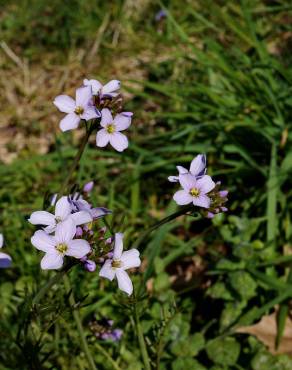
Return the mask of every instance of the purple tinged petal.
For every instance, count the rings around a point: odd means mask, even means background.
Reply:
[[[132,117],[133,116],[133,112],[122,112],[121,114],[124,116],[128,117]]]
[[[95,219],[101,218],[102,217],[108,214],[110,214],[113,212],[107,209],[108,208],[100,207],[95,207],[97,208],[92,208],[91,211],[91,216]]]
[[[62,267],[63,263],[63,257],[60,253],[56,252],[54,253],[48,253],[42,258],[41,263],[41,267],[43,270],[52,269],[58,269]]]
[[[94,79],[89,79],[91,80],[86,79],[85,78],[83,82],[84,86],[91,86],[92,90],[92,94],[94,95],[98,95],[102,87],[102,84],[98,81]]]
[[[75,108],[75,101],[70,97],[66,95],[60,95],[56,97],[53,103],[61,112],[66,113],[73,113]]]
[[[223,212],[227,212],[228,210],[228,208],[226,207],[221,207],[221,211]]]
[[[113,339],[115,341],[119,341],[121,338],[123,334],[123,331],[120,329],[114,329],[112,333]]]
[[[182,166],[178,166],[176,167],[180,175],[181,174],[188,174],[189,172],[187,169]]]
[[[168,179],[168,181],[173,182],[178,182],[179,181],[179,177],[177,176],[169,176]]]
[[[141,265],[141,261],[139,255],[140,255],[138,250],[136,249],[132,249],[122,253],[122,255],[120,259],[122,263],[122,267],[121,268],[125,270],[128,269],[138,267]]]
[[[83,235],[83,231],[82,227],[78,226],[76,229],[75,237],[81,237]]]
[[[125,150],[128,146],[128,141],[127,137],[119,132],[114,132],[116,133],[111,134],[109,138],[110,143],[114,149],[115,149],[119,152],[121,152]]]
[[[114,248],[113,259],[116,260],[120,260],[122,254],[123,248],[123,237],[124,237],[123,233],[115,233],[115,239]]]
[[[127,272],[121,269],[117,269],[116,272],[116,276],[118,283],[118,285],[119,289],[123,291],[129,295],[131,295],[133,291],[133,286],[132,282],[127,273]]]
[[[206,175],[201,178],[197,180],[197,187],[200,189],[201,193],[206,194],[210,192],[210,191],[214,189],[215,185],[215,183],[209,175]]]
[[[64,253],[68,256],[71,256],[77,258],[81,258],[87,255],[91,250],[89,243],[85,240],[81,239],[73,239],[75,240],[71,240],[68,244],[68,250]]]
[[[4,239],[3,234],[0,234],[0,248],[2,248],[4,243]]]
[[[220,193],[219,194],[221,198],[223,198],[227,197],[228,193],[228,191],[227,190],[223,190],[218,192]]]
[[[204,172],[206,165],[206,159],[205,155],[199,154],[201,155],[197,155],[192,161],[190,167],[190,171],[192,175],[196,176],[200,176]]]
[[[106,127],[109,124],[113,123],[113,118],[111,113],[109,109],[107,108],[103,108],[101,112],[101,119],[100,124],[102,127]]]
[[[68,218],[68,219],[62,222],[57,225],[55,235],[55,239],[57,244],[62,243],[68,244],[73,238],[75,236],[76,232],[76,226],[74,221],[70,218]]]
[[[121,113],[116,115],[113,121],[116,127],[117,131],[122,131],[127,129],[131,124],[131,117],[129,117]]]
[[[39,250],[46,252],[50,252],[55,250],[55,246],[56,244],[54,238],[46,233],[46,232],[42,230],[37,230],[31,238],[31,242],[33,246]]]
[[[79,106],[84,108],[88,106],[92,98],[92,90],[91,86],[86,86],[84,87],[78,88],[76,91],[76,106],[79,107]]]
[[[112,93],[116,92],[116,90],[120,89],[121,85],[121,84],[119,80],[112,80],[110,81],[102,87],[102,94],[109,94],[115,96]]]
[[[179,177],[179,181],[184,190],[189,191],[190,191],[190,189],[198,187],[197,182],[195,176],[194,176],[190,174],[180,174]]]
[[[35,211],[37,212],[33,212],[28,220],[31,224],[36,225],[54,225],[55,223],[55,219],[54,215],[46,211]]]
[[[179,205],[184,205],[188,204],[192,202],[193,198],[187,191],[183,190],[180,190],[176,192],[173,197],[174,201]]]
[[[210,198],[207,196],[203,194],[198,197],[192,197],[194,206],[197,206],[205,208],[209,208],[210,206]]]
[[[94,107],[93,106],[89,106],[85,109],[84,113],[79,117],[87,121],[92,119],[99,118],[101,115],[99,111]]]
[[[111,260],[106,260],[106,261],[102,267],[99,273],[99,276],[102,277],[109,279],[111,281],[113,280],[115,276],[115,272],[112,268],[111,264]]]
[[[87,260],[86,262],[85,260],[84,266],[86,270],[90,272],[94,272],[96,269],[96,264],[95,262],[91,260]]]
[[[62,196],[57,202],[55,208],[55,216],[61,219],[61,220],[65,220],[71,213],[72,209],[70,202],[68,200],[67,196]]]
[[[56,193],[52,195],[50,199],[50,204],[51,206],[55,206],[57,200],[58,194]]]
[[[214,218],[215,214],[214,216],[214,213],[210,212],[208,212],[206,217],[210,219]]]
[[[94,186],[94,181],[89,181],[91,182],[86,183],[83,188],[83,191],[87,193],[91,192]]]
[[[0,252],[0,268],[6,268],[10,267],[12,263],[12,259],[11,258],[8,254]]]
[[[67,114],[60,122],[60,129],[64,132],[78,128],[80,120],[80,117],[74,113],[69,113],[71,114]]]
[[[93,219],[91,215],[88,211],[78,211],[80,212],[73,213],[70,217],[75,223],[76,226],[88,223],[92,221]]]
[[[104,129],[102,129],[97,132],[96,141],[96,146],[100,147],[104,147],[109,143],[111,134],[106,133],[108,132]]]

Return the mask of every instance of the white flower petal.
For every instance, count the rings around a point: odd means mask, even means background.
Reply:
[[[111,135],[107,133],[108,132],[104,129],[102,129],[97,132],[96,141],[96,146],[100,147],[104,147],[109,143],[110,137]]]
[[[108,108],[105,108],[101,110],[101,119],[100,124],[102,127],[106,127],[108,124],[112,124],[113,122],[113,118],[111,112]]]
[[[56,252],[57,253],[48,253],[42,258],[41,263],[41,267],[43,270],[52,269],[58,269],[62,267],[63,263],[63,257],[60,253]]]
[[[121,113],[116,115],[113,121],[116,127],[117,131],[121,131],[127,129],[131,124],[131,116],[123,115],[125,114]]]
[[[86,86],[91,86],[92,90],[92,94],[97,96],[100,91],[102,87],[102,84],[98,81],[93,79],[87,80],[89,79],[84,79],[83,83],[85,87]]]
[[[2,248],[4,243],[4,241],[3,234],[0,234],[0,248]]]
[[[88,106],[92,98],[92,90],[91,86],[84,86],[86,87],[81,87],[76,90],[76,107],[82,107],[84,108]]]
[[[8,254],[0,252],[0,268],[7,268],[11,266],[12,260],[10,256]]]
[[[196,177],[188,173],[186,174],[180,174],[179,177],[179,181],[184,190],[188,191],[193,188],[197,187]]]
[[[39,250],[46,252],[51,252],[55,250],[55,246],[56,244],[54,238],[46,233],[46,232],[42,230],[39,230],[35,232],[31,239],[31,244]]]
[[[201,178],[197,180],[197,186],[201,191],[204,195],[205,194],[209,192],[214,189],[215,185],[215,183],[209,175],[206,175]]]
[[[189,171],[185,168],[182,166],[178,166],[176,167],[180,175],[181,174],[187,174]]]
[[[123,291],[129,295],[131,295],[133,291],[133,286],[132,282],[127,273],[127,272],[121,269],[117,269],[116,272],[116,276],[118,283],[118,285],[119,289]]]
[[[138,267],[141,265],[141,261],[139,256],[140,254],[138,250],[136,249],[132,249],[122,253],[122,255],[120,259],[122,263],[122,269],[126,270],[126,269]]]
[[[55,216],[61,218],[59,219],[64,220],[71,214],[72,208],[72,207],[68,200],[67,196],[62,196],[57,202],[55,208]]]
[[[206,165],[206,156],[202,154],[198,155],[192,160],[190,167],[190,171],[192,175],[196,176],[200,176],[204,174],[204,172]]]
[[[106,94],[112,95],[112,93],[121,88],[121,84],[119,80],[112,80],[103,86],[101,91],[103,95]],[[114,95],[116,95],[115,93]]]
[[[79,125],[80,119],[80,117],[74,113],[69,113],[71,114],[67,114],[60,122],[60,129],[64,132],[70,130],[76,129]]]
[[[111,264],[112,261],[110,260],[106,260],[99,273],[99,276],[102,277],[109,279],[111,282],[114,279],[115,275],[115,271],[112,269]]]
[[[70,97],[66,95],[60,95],[56,97],[53,103],[61,112],[66,113],[73,113],[75,108],[75,100]]]
[[[120,152],[124,151],[128,146],[128,141],[127,137],[119,132],[114,132],[114,133],[110,135],[109,141],[113,148]]]
[[[31,224],[36,225],[47,225],[47,226],[56,224],[55,223],[55,219],[54,215],[46,211],[35,211],[37,212],[33,212],[28,220]]]
[[[73,239],[75,240],[71,240],[68,244],[68,249],[65,253],[66,255],[71,256],[77,258],[81,258],[88,254],[91,250],[89,243],[85,240],[81,239]]]
[[[187,191],[183,190],[178,190],[173,196],[174,201],[179,205],[185,205],[191,203],[193,199],[191,195]]]
[[[210,198],[207,196],[202,194],[198,197],[193,197],[193,203],[196,207],[197,206],[205,208],[209,208],[210,206]]]
[[[91,215],[88,211],[81,211],[74,213],[70,216],[72,220],[73,220],[76,226],[91,222],[93,219]]]
[[[55,239],[57,244],[63,243],[67,244],[72,240],[75,235],[76,231],[76,226],[74,221],[73,221],[70,216],[69,218],[62,222],[57,225],[55,235]]]
[[[113,259],[116,260],[120,260],[122,254],[123,248],[123,233],[115,233],[115,240],[114,244]]]
[[[168,181],[173,182],[178,182],[179,181],[179,177],[177,176],[169,176],[168,179]]]
[[[100,116],[100,114],[95,107],[91,106],[88,106],[85,110],[83,114],[79,117],[87,121],[92,119],[99,118]]]

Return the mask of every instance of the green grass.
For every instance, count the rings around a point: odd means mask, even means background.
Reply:
[[[65,63],[71,51],[86,50],[93,43],[101,23],[109,17],[110,21],[103,34],[98,55],[103,61],[97,73],[105,77],[116,59],[130,56],[139,63],[133,67],[143,71],[135,80],[123,74],[123,90],[130,94],[126,106],[136,114],[129,136],[131,145],[122,155],[111,150],[98,150],[93,143],[85,150],[76,179],[80,185],[93,178],[96,182],[93,198],[97,205],[107,206],[115,212],[109,221],[125,232],[127,247],[131,247],[146,228],[177,209],[171,198],[177,187],[167,182],[167,176],[175,174],[177,164],[186,166],[197,153],[207,153],[209,173],[230,191],[229,212],[213,219],[197,221],[190,217],[182,217],[149,234],[139,247],[147,263],[141,274],[135,274],[136,299],[128,299],[117,291],[115,283],[101,282],[95,275],[73,268],[70,277],[75,299],[79,304],[82,323],[97,368],[138,370],[144,367],[135,322],[138,318],[153,369],[235,370],[240,369],[264,370],[269,369],[290,370],[292,361],[284,355],[273,357],[255,337],[234,333],[237,325],[250,325],[272,311],[276,303],[281,305],[278,336],[279,340],[288,313],[287,306],[292,294],[286,269],[292,262],[284,259],[291,244],[291,183],[292,161],[291,148],[292,75],[289,36],[292,7],[287,1],[209,1],[183,2],[179,0],[162,3],[149,1],[140,12],[129,1],[87,3],[77,0],[72,3],[53,1],[48,5],[44,2],[5,2],[1,25],[4,40],[14,50],[21,50],[34,64],[51,52],[59,63]],[[40,255],[31,245],[29,240],[34,230],[26,221],[31,212],[41,208],[46,192],[57,192],[77,149],[72,144],[72,134],[57,132],[58,142],[44,155],[31,155],[29,150],[9,165],[0,165],[0,224],[6,240],[5,250],[13,256],[13,268],[1,271],[0,282],[0,360],[2,369],[89,369],[72,316],[72,301],[62,283],[54,287],[36,312],[30,312],[28,298],[55,273],[41,272],[39,267]],[[125,331],[121,343],[99,342],[89,331],[89,323],[94,317],[110,317]],[[169,15],[159,24],[154,21],[155,13],[164,5]],[[153,58],[142,59],[148,51]],[[114,38],[119,29],[118,43]]]

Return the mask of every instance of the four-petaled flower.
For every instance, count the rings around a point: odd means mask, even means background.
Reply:
[[[131,125],[131,121],[132,113],[128,112],[117,114],[114,119],[109,109],[105,108],[101,112],[102,116],[100,124],[103,128],[98,131],[96,138],[96,145],[99,147],[105,147],[109,142],[113,148],[120,152],[124,151],[128,146],[128,141],[127,137],[120,132],[127,129]]]
[[[36,225],[42,225],[47,226],[43,229],[48,233],[52,233],[55,230],[57,225],[61,224],[69,218],[74,221],[75,226],[91,222],[93,218],[89,212],[84,210],[78,212],[72,213],[72,207],[68,200],[66,196],[62,196],[57,202],[55,208],[55,214],[50,213],[46,211],[39,211],[33,212],[28,220],[31,224]]]
[[[69,219],[61,224],[57,225],[55,234],[54,236],[48,235],[45,231],[41,230],[36,231],[31,240],[33,246],[42,251],[46,253],[41,262],[41,267],[43,270],[50,269],[59,269],[63,264],[63,260],[64,256],[69,256],[74,257],[80,259],[88,254],[91,250],[89,243],[85,240],[81,239],[73,239],[75,235],[76,231],[76,227],[73,220]]]
[[[202,177],[206,172],[206,155],[202,154],[198,154],[192,161],[190,165],[190,169],[189,171],[185,168],[181,166],[177,166],[177,171],[178,169],[179,174],[185,174],[189,173],[197,178]],[[168,179],[171,182],[179,182],[179,176],[169,176]]]
[[[8,254],[0,252],[0,268],[5,268],[10,267],[12,260],[10,256]],[[4,241],[3,235],[1,233],[0,235],[0,248],[2,248]]]
[[[123,233],[115,233],[115,243],[114,248],[113,255],[112,259],[106,260],[99,273],[99,276],[109,279],[111,282],[116,276],[118,283],[118,288],[130,295],[131,295],[133,291],[133,286],[131,281],[126,271],[125,270],[136,267],[140,267],[141,261],[139,256],[139,252],[137,249],[133,249],[123,252]]]
[[[100,95],[101,98],[106,95],[106,96],[115,97],[118,95],[117,90],[119,90],[121,85],[120,81],[116,80],[112,80],[107,83],[108,84],[103,85],[98,81],[94,79],[84,79],[83,83],[85,87],[86,86],[91,86],[93,95]]]
[[[183,189],[178,191],[174,194],[173,198],[178,205],[186,205],[192,202],[196,206],[206,208],[210,208],[210,199],[207,195],[210,191],[214,189],[215,185],[214,181],[212,180],[210,176],[206,175],[198,179],[194,176],[189,174],[179,174],[179,182]]]
[[[81,87],[76,90],[76,101],[70,97],[66,95],[60,95],[55,98],[54,103],[60,111],[68,114],[60,121],[60,127],[62,131],[72,130],[77,128],[81,119],[88,120],[100,117],[100,113],[97,110],[93,105],[92,98],[92,91],[90,85],[85,87]]]

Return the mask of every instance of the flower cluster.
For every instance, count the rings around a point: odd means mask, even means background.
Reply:
[[[167,179],[171,182],[179,182],[182,188],[174,194],[173,198],[178,205],[187,205],[191,203],[195,206],[203,208],[203,215],[211,219],[215,214],[228,211],[224,204],[227,200],[228,191],[219,189],[221,183],[219,182],[215,183],[209,175],[206,175],[206,155],[200,154],[192,160],[189,170],[181,166],[177,166],[178,172],[179,172],[178,176],[171,176]]]
[[[62,131],[73,130],[77,128],[82,120],[87,121],[91,121],[94,128],[97,123],[98,119],[100,119],[99,123],[101,127],[96,136],[96,145],[99,147],[104,147],[109,143],[116,150],[120,152],[124,151],[129,146],[127,137],[120,132],[127,129],[131,124],[133,112],[122,112],[122,99],[118,91],[121,85],[120,81],[112,80],[103,86],[99,81],[92,79],[84,79],[83,86],[77,89],[75,95],[75,100],[69,96],[65,95],[60,95],[55,98],[54,103],[57,108],[67,115],[60,121],[60,127]]]
[[[0,252],[0,268],[6,268],[11,266],[12,261],[11,257],[7,254],[2,252]],[[0,234],[0,248],[2,248],[4,243],[4,239],[2,234]]]
[[[104,341],[108,340],[116,342],[120,340],[123,334],[122,330],[118,328],[113,328],[114,322],[113,320],[109,320],[105,318],[98,320],[94,320],[89,323],[89,328],[96,338]]]

